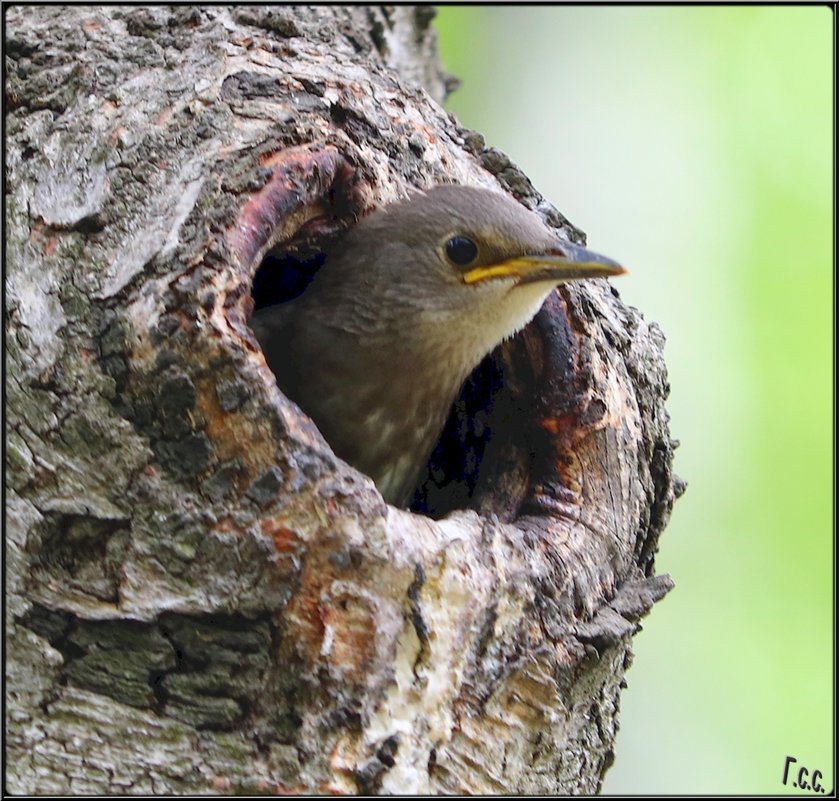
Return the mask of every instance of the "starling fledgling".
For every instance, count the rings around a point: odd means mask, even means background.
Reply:
[[[369,214],[345,235],[303,294],[294,301],[259,310],[250,322],[281,389],[312,418],[336,454],[372,478],[386,501],[400,506],[408,502],[464,380],[488,352],[529,322],[556,285],[569,280],[619,275],[626,271],[617,263],[556,237],[537,216],[506,195],[489,190],[456,186],[439,186]]]

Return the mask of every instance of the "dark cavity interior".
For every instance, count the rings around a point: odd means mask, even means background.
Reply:
[[[294,300],[305,291],[317,271],[325,261],[325,255],[321,252],[308,252],[304,251],[295,253],[281,250],[272,250],[265,255],[254,276],[251,292],[254,302],[254,311],[265,307]]]

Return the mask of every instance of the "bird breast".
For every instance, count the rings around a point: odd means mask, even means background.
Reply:
[[[379,358],[367,362],[367,368],[363,373],[352,370],[352,362],[356,362],[351,350],[344,349],[345,360],[337,369],[338,382],[322,388],[308,387],[299,399],[300,405],[314,420],[337,455],[371,477],[388,502],[398,504],[406,502],[415,486],[443,427],[451,405],[463,379],[444,360],[433,365],[419,364],[407,354],[378,352]]]

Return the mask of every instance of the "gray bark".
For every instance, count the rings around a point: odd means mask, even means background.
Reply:
[[[672,477],[662,333],[600,281],[559,291],[530,326],[487,363],[504,381],[482,418],[493,433],[473,493],[426,484],[427,496],[456,510],[438,520],[386,506],[370,481],[336,458],[305,415],[281,395],[247,326],[251,280],[265,248],[327,238],[368,208],[437,182],[502,186],[567,236],[581,237],[508,159],[439,108],[447,82],[439,69],[428,9],[239,7],[14,7],[7,10],[6,378],[7,781],[16,793],[353,792],[487,792],[568,793],[597,791],[613,758],[619,696],[639,619],[672,586],[668,576],[654,576],[653,555],[681,482]]]

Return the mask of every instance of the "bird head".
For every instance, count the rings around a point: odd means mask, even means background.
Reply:
[[[545,226],[542,219],[505,194],[478,188],[448,185],[435,187],[371,213],[355,226],[316,277],[310,295],[320,309],[326,309],[333,324],[338,318],[342,328],[363,334],[393,336],[395,331],[405,340],[399,344],[413,346],[413,340],[438,348],[441,338],[449,344],[460,343],[465,359],[475,361],[528,322],[554,287],[564,281],[620,275],[626,271],[618,263],[558,237]]]

